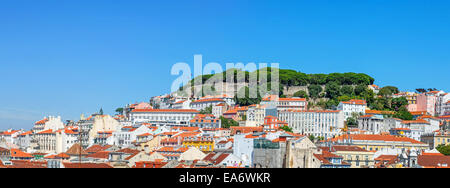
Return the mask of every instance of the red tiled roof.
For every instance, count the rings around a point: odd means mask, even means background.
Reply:
[[[45,124],[48,120],[49,119],[45,118],[39,121],[35,122],[35,125],[40,125]]]
[[[109,158],[109,155],[110,151],[98,151],[100,152],[93,153],[89,155],[88,155],[85,157],[92,158],[107,159]]]
[[[17,132],[19,132],[19,130],[14,130],[10,131],[6,131],[1,134],[5,135],[11,135]]]
[[[405,121],[402,121],[402,124],[430,124],[428,121],[421,119],[417,120]]]
[[[50,134],[54,133],[52,129],[47,129],[49,130],[45,130],[37,133],[35,134]]]
[[[134,154],[139,152],[141,151],[133,149],[127,148],[123,148],[125,149],[122,149],[115,152],[121,152],[130,154]]]
[[[113,168],[113,167],[105,163],[80,163],[82,164],[78,163],[63,163],[64,167],[67,168]]]
[[[97,145],[92,145],[92,146],[86,149],[85,151],[88,153],[95,153],[101,151],[103,151],[113,146],[109,145],[104,145],[106,146]]]
[[[418,158],[418,163],[419,165],[425,167],[423,168],[450,168],[450,156],[434,155],[419,155]],[[446,167],[445,166],[446,164]]]
[[[352,104],[361,105],[365,105],[367,104],[365,100],[361,100],[353,99],[349,101],[344,101],[341,103],[348,104]]]
[[[18,149],[11,149],[11,152],[10,153],[12,158],[34,158],[31,154],[24,152]]]
[[[212,164],[217,165],[221,163],[222,163],[223,160],[227,158],[230,154],[226,153],[221,153],[220,155],[216,153],[212,152],[210,153],[202,159],[205,161],[208,161],[214,163]],[[217,155],[219,156],[216,156]]]
[[[133,167],[134,168],[161,168],[167,164],[169,162],[155,161],[139,161],[138,163],[137,161]]]
[[[410,113],[414,116],[422,115],[426,115],[427,113],[427,111],[411,111]]]
[[[395,112],[390,111],[386,111],[372,110],[366,110],[365,113],[368,114],[394,114]]]
[[[421,142],[407,137],[403,137],[390,135],[382,135],[356,134],[352,134],[350,135],[342,135],[331,139],[331,141],[335,141],[348,139],[350,136],[350,139],[355,140],[364,140],[383,141],[388,141],[405,142],[409,142],[415,144],[425,144]]]
[[[209,98],[207,99],[202,99],[191,102],[193,103],[197,103],[210,102],[224,102],[224,100],[219,98]]]
[[[18,160],[12,160],[12,165],[6,166],[6,168],[47,168],[47,162],[30,161]]]
[[[340,145],[334,145],[336,146],[332,146],[332,148],[331,148],[333,152],[336,151],[356,151],[363,152],[367,152],[369,151],[356,146]],[[330,148],[321,148],[324,150],[328,149]]]
[[[306,98],[279,98],[278,101],[284,102],[293,101],[306,101]]]

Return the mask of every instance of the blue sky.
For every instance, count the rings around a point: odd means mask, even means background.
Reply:
[[[170,92],[171,83],[178,77],[170,75],[171,66],[179,61],[193,64],[193,54],[202,54],[204,63],[213,62],[224,64],[230,62],[279,62],[281,68],[295,69],[307,73],[362,72],[374,77],[378,86],[394,85],[403,90],[413,90],[420,87],[432,87],[450,91],[448,71],[450,67],[450,2],[434,0],[327,0],[302,1],[236,0],[163,0],[64,0],[0,0],[0,68],[2,92],[0,92],[0,129],[15,128],[31,128],[33,123],[46,115],[60,115],[65,119],[77,119],[81,113],[92,113],[103,107],[105,113],[113,113],[115,108],[137,101],[146,101],[152,96]]]

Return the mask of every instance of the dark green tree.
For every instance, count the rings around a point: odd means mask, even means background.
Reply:
[[[312,98],[317,98],[321,97],[319,95],[322,91],[323,90],[321,86],[319,85],[310,85],[309,87],[308,85],[309,96]]]
[[[438,145],[436,148],[438,151],[444,155],[449,156],[450,154],[450,145],[446,145],[440,144],[442,145]]]
[[[354,90],[353,86],[348,85],[344,85],[343,87],[342,85],[341,91],[341,95],[353,96],[354,94]]]
[[[407,100],[405,97],[401,97],[397,98],[393,98],[391,104],[391,110],[396,111],[397,111],[402,107],[404,107],[408,105],[408,101]]]
[[[123,115],[123,108],[118,108],[114,111],[118,114]]]
[[[325,89],[326,93],[326,97],[330,98],[331,99],[335,99],[341,95],[340,90],[340,84],[339,86],[338,82],[332,82],[327,84]]]
[[[293,96],[296,97],[304,98],[308,98],[308,95],[306,91],[302,90],[295,92]]]
[[[291,127],[285,125],[279,128],[287,132],[293,132]]]
[[[261,102],[262,98],[258,91],[257,92],[257,96],[256,98],[250,97],[250,91],[248,87],[242,87],[238,92],[237,96],[236,94],[234,98],[234,99],[237,105],[244,106],[248,106],[254,104],[258,104]],[[240,97],[242,93],[244,93],[243,96],[245,97]]]
[[[381,89],[380,90],[378,94],[378,95],[385,96],[392,96],[393,94],[397,94],[399,93],[399,89],[397,87],[391,86],[388,86],[384,87]]]
[[[198,113],[203,114],[212,114],[212,105],[208,107],[207,107],[204,109],[200,110],[200,112]]]
[[[413,120],[413,116],[405,107],[401,107],[393,116],[395,118],[396,118],[404,120]]]
[[[221,123],[221,127],[224,128],[229,128],[233,126],[239,126],[239,123],[233,120],[234,119],[229,119],[225,118],[222,116],[220,117]]]
[[[363,96],[363,94],[366,90],[367,89],[368,89],[367,85],[358,85],[356,86],[354,91],[356,96]]]

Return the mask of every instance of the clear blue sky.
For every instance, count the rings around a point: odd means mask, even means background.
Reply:
[[[113,113],[115,108],[137,101],[148,101],[149,97],[170,92],[170,84],[178,77],[170,75],[171,66],[178,62],[193,63],[193,54],[203,54],[205,62],[218,62],[222,64],[229,62],[279,62],[281,68],[295,69],[307,73],[362,72],[374,77],[378,86],[394,85],[403,90],[413,90],[419,87],[431,87],[450,91],[449,79],[450,57],[450,0],[327,0],[292,1],[244,0],[160,0],[63,0],[0,0],[0,83],[0,129],[13,128],[31,128],[33,122],[46,115],[60,115],[65,119],[77,119],[81,113],[92,113],[103,107],[105,113]]]

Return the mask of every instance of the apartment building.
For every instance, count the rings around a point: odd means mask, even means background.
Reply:
[[[340,133],[342,128],[344,128],[344,117],[343,112],[338,110],[334,111],[330,110],[309,110],[305,111],[299,110],[287,110],[283,111],[278,111],[278,119],[288,123],[288,126],[292,128],[294,132],[303,134],[312,135],[316,137],[320,137],[329,138],[334,136]]]

